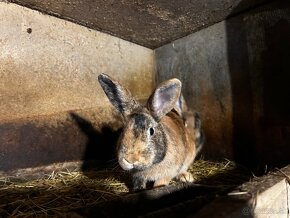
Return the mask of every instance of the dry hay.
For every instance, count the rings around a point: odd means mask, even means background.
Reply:
[[[78,169],[72,170],[53,171],[50,175],[47,175],[40,179],[25,181],[9,177],[4,177],[0,178],[0,217],[59,217],[70,210],[82,207],[92,206],[102,202],[122,196],[130,192],[125,183],[129,184],[130,178],[118,167],[111,167],[113,168],[92,171],[88,172],[83,172]],[[240,167],[237,167],[236,164],[230,161],[216,162],[212,162],[201,160],[195,161],[190,169],[195,179],[196,183],[218,186],[222,188],[227,188],[248,180],[249,176],[248,171]]]
[[[205,184],[215,186],[220,186],[224,188],[228,188],[229,187],[238,185],[247,181],[253,176],[252,172],[243,166],[239,165],[232,161],[226,159],[226,160],[219,162],[208,161],[202,160],[198,160],[194,162],[189,170],[192,174],[195,180],[195,183]]]

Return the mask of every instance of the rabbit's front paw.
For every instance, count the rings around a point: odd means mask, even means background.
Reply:
[[[178,177],[177,175],[177,179],[183,182],[194,182],[194,179],[191,173],[189,172],[184,172],[186,173],[181,173]]]
[[[169,178],[164,178],[162,179],[156,180],[154,183],[154,188],[168,185],[171,179]]]

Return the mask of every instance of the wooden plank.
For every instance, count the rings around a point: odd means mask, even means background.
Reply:
[[[289,165],[280,170],[285,174],[283,174],[278,170],[269,174],[269,175],[257,178],[238,187],[226,196],[218,198],[199,211],[199,212],[193,216],[197,218],[202,217],[257,217],[261,218],[268,217],[289,217],[289,183],[285,177],[285,175],[290,176],[290,165]]]

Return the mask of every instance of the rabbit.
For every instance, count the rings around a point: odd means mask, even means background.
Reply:
[[[98,80],[103,90],[111,103],[121,115],[124,125],[123,131],[120,135],[117,145],[117,156],[119,164],[123,169],[132,173],[133,186],[133,190],[142,190],[147,188],[147,184],[153,181],[153,187],[166,186],[173,178],[184,182],[193,182],[193,176],[187,170],[194,160],[197,153],[197,144],[201,136],[200,131],[200,118],[187,112],[187,106],[181,92],[181,81],[175,78],[162,82],[153,92],[144,106],[137,102],[128,90],[109,76],[105,74],[99,74]],[[188,122],[194,122],[189,125]]]

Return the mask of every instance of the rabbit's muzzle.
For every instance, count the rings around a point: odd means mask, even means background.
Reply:
[[[123,159],[119,159],[119,163],[122,168],[122,169],[127,170],[131,170],[133,169],[138,170],[142,170],[146,168],[146,165],[143,163],[137,160],[133,161],[134,160],[129,160],[125,158],[121,158]]]
[[[133,153],[122,154],[120,155],[119,153],[119,163],[121,167],[125,170],[130,170],[134,169],[138,170],[142,170],[152,165],[152,160],[145,154],[143,154],[139,152],[131,152]],[[146,153],[145,151],[144,153]]]
[[[125,170],[130,170],[134,168],[134,164],[136,165],[136,163],[133,163],[129,162],[127,159],[123,158],[120,160],[119,159],[119,163],[121,167]]]

